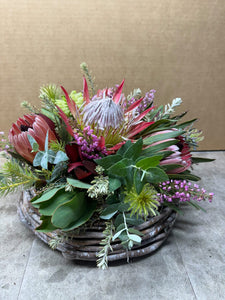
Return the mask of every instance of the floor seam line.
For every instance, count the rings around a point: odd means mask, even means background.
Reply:
[[[198,300],[198,298],[195,291],[191,281],[190,277],[186,268],[186,266],[184,262],[183,258],[178,245],[176,235],[175,237],[175,233],[174,235],[175,243],[181,258],[182,262],[183,265],[187,276],[193,292],[196,300]]]
[[[31,246],[28,257],[25,267],[23,274],[22,279],[19,290],[17,297],[17,300],[18,300],[21,292],[21,290],[24,280],[25,275],[29,261],[30,260],[31,252],[33,248],[34,243],[36,238],[34,238],[34,239]]]

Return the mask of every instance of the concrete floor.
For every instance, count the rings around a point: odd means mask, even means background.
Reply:
[[[187,207],[184,216],[179,216],[174,229],[168,240],[159,251],[148,257],[132,263],[112,267],[105,271],[85,265],[77,264],[63,258],[60,253],[53,251],[39,240],[26,228],[20,222],[17,216],[16,209],[17,195],[11,195],[0,200],[0,239],[0,300],[8,300],[65,299],[94,300],[105,299],[142,299],[183,299],[216,300],[225,299],[225,195],[225,152],[200,152],[197,156],[216,158],[215,162],[197,165],[194,173],[203,177],[201,185],[207,188],[208,192],[216,193],[213,203],[202,203],[207,212],[198,211],[193,208]]]

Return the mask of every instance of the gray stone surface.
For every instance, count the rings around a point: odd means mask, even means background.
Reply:
[[[16,214],[16,195],[1,199],[0,206],[1,249],[0,256],[0,299],[17,299],[22,300],[37,299],[77,299],[81,300],[110,299],[187,299],[210,300],[225,299],[225,195],[225,152],[202,152],[195,155],[206,157],[216,158],[216,161],[208,164],[200,164],[195,168],[194,173],[203,177],[201,184],[210,192],[216,192],[213,203],[201,203],[208,213],[202,212],[188,206],[184,210],[185,215],[179,216],[172,234],[162,248],[153,255],[135,262],[111,267],[105,271],[99,270],[90,265],[84,265],[69,261],[63,258],[60,253],[54,251],[37,239],[20,223]]]

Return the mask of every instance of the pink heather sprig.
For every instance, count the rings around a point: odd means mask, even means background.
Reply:
[[[152,105],[153,107],[153,102],[155,95],[156,90],[153,89],[151,90],[145,94],[145,96],[140,105],[138,106],[137,111],[139,113],[141,113],[145,111],[146,109],[151,107]],[[138,101],[134,98],[131,98],[128,102],[128,107],[134,103],[136,101]]]
[[[97,137],[94,133],[93,135],[93,130],[89,127],[91,126],[88,126],[83,129],[83,132],[79,133],[75,133],[74,136],[75,139],[77,144],[82,147],[81,148],[82,156],[88,159],[97,159],[101,157],[100,154],[105,155],[103,156],[107,155],[107,152],[105,147],[102,149],[103,148],[99,147],[100,139],[102,138]]]
[[[206,193],[206,191],[204,188],[200,188],[199,185],[188,182],[185,180],[172,180],[161,183],[159,186],[161,192],[157,194],[161,203],[166,202],[177,202],[177,199],[180,203],[183,202],[187,202],[192,200],[197,201],[207,200],[211,203],[213,198],[214,193]]]

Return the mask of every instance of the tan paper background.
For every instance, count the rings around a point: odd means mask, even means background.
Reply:
[[[225,0],[146,0],[139,1],[117,0],[0,0],[0,130],[8,131],[12,123],[24,112],[20,107],[20,102],[26,100],[38,105],[39,87],[45,83],[52,83],[63,84],[67,90],[82,88],[82,81],[79,66],[82,61],[86,61],[95,74],[98,87],[112,86],[126,78],[125,92],[129,93],[133,88],[140,87],[144,93],[153,88],[157,90],[156,97],[156,104],[166,104],[176,97],[181,97],[185,103],[179,111],[189,110],[188,118],[200,117],[197,126],[204,131],[205,139],[201,144],[201,150],[225,149]]]

